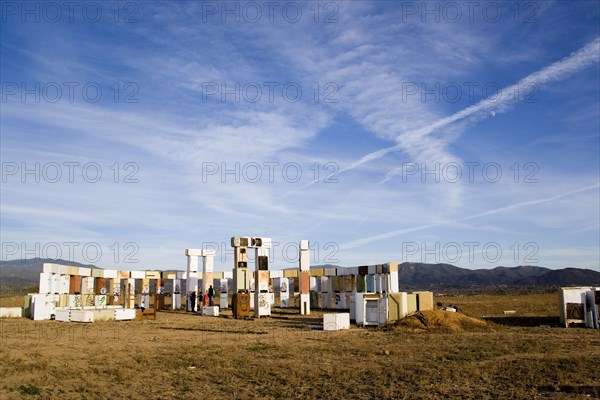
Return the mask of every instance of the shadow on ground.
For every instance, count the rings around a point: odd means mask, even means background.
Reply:
[[[592,398],[600,398],[600,386],[588,386],[563,385],[559,386],[541,386],[537,389],[543,392],[564,393],[572,394],[585,395],[588,397],[595,396]]]
[[[533,327],[546,326],[555,327],[560,326],[560,322],[558,317],[546,317],[524,316],[490,316],[481,318],[486,321],[494,323],[499,325],[521,327]]]

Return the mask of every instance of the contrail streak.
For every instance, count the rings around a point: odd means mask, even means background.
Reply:
[[[398,236],[403,234],[435,227],[443,226],[466,221],[486,216],[492,215],[519,208],[552,202],[556,200],[571,196],[571,195],[591,190],[600,188],[600,184],[596,184],[577,189],[548,198],[544,198],[516,203],[475,214],[470,216],[458,219],[424,225],[392,231],[351,241],[340,245],[340,250],[345,250],[359,247],[365,244]]]

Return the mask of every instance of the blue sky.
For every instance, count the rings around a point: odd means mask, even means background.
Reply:
[[[271,255],[271,268],[297,266],[294,242],[310,239],[314,264],[331,263],[349,266],[394,261],[447,262],[467,268],[525,265],[600,268],[600,194],[599,3],[595,1],[489,2],[264,2],[81,2],[73,6],[60,3],[2,2],[1,51],[2,260],[55,255],[104,267],[182,269],[185,265],[184,248],[217,247],[216,270],[227,270],[232,264],[230,236],[266,236],[278,243]]]

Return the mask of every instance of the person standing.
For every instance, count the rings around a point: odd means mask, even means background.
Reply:
[[[195,306],[196,304],[196,292],[194,291],[192,291],[190,295],[190,307],[192,312],[195,312],[196,310]]]
[[[214,290],[212,285],[211,284],[208,290],[209,306],[213,306],[213,304]]]

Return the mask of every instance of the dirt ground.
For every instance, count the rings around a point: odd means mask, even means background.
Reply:
[[[240,321],[225,317],[209,317],[173,312],[159,312],[155,321],[100,322],[85,324],[9,319],[0,319],[0,398],[83,399],[149,399],[262,398],[462,398],[525,398],[529,399],[600,398],[600,331],[587,329],[554,327],[557,320],[556,295],[549,294],[506,298],[494,296],[444,298],[435,300],[459,305],[470,318],[488,315],[488,310],[498,310],[496,318],[481,323],[460,325],[461,330],[417,329],[399,324],[382,328],[357,328],[336,332],[322,332],[319,311],[305,318],[290,310],[277,310],[271,318]],[[503,322],[501,315],[507,304],[518,312]],[[547,319],[536,326],[537,318]]]

